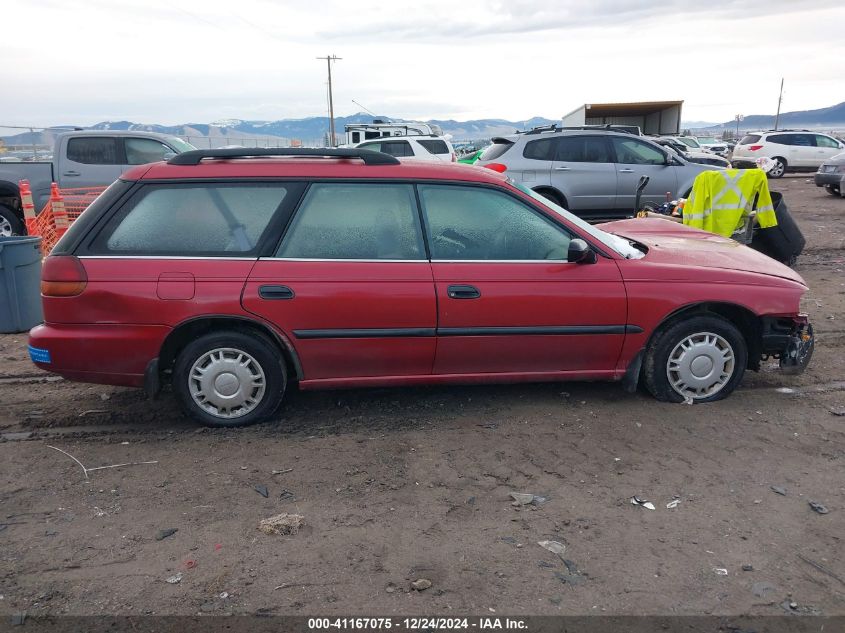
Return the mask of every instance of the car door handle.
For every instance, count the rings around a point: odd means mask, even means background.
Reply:
[[[274,285],[263,285],[259,287],[258,295],[263,299],[270,300],[280,300],[293,299],[295,295],[292,289],[286,286]]]
[[[570,168],[565,166],[561,166],[553,168],[558,171],[566,171],[570,170]]]
[[[73,177],[80,176],[80,172],[74,171],[66,171],[61,175],[66,176]]]
[[[450,285],[447,289],[448,297],[454,299],[470,299],[479,298],[481,295],[480,291],[475,287],[470,285]]]
[[[618,169],[619,173],[633,173],[633,170],[631,169],[624,168],[622,169]]]

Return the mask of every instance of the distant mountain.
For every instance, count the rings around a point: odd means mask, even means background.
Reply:
[[[845,127],[845,102],[832,106],[814,110],[800,111],[781,113],[778,124],[778,128],[819,128],[828,130],[840,127]],[[740,123],[740,128],[746,130],[764,130],[774,128],[775,115],[748,115]],[[736,121],[732,120],[719,124],[713,124],[707,129],[735,129]]]
[[[196,123],[168,126],[153,124],[141,124],[128,121],[113,121],[101,122],[84,129],[127,131],[148,131],[187,137],[193,142],[193,137],[208,137],[219,139],[222,144],[243,144],[253,140],[280,139],[287,141],[298,139],[306,145],[320,145],[329,128],[329,117],[309,117],[300,119],[286,119],[271,121],[251,121],[232,119],[202,124]],[[511,121],[503,119],[484,119],[461,122],[453,120],[432,120],[428,122],[440,126],[445,134],[449,134],[456,140],[484,139],[499,135],[511,134],[515,131],[560,122],[537,116],[524,121]],[[63,125],[63,129],[53,129],[4,137],[0,137],[9,145],[21,145],[35,143],[49,145],[57,133],[75,128]],[[375,118],[390,120],[387,116],[374,116],[361,112],[349,116],[334,118],[337,135],[342,135],[346,124],[371,122]]]
[[[681,129],[701,129],[708,128],[720,125],[720,124],[715,122],[695,121],[682,121],[681,125]]]
[[[329,127],[328,116],[285,119],[271,121],[228,119],[207,123],[192,123],[170,126],[136,123],[129,121],[112,121],[102,122],[85,129],[153,131],[185,137],[197,146],[239,144],[250,145],[277,144],[285,145],[295,139],[307,146],[321,145]],[[466,121],[444,120],[433,120],[429,122],[440,126],[444,133],[452,136],[453,141],[487,139],[534,127],[559,123],[559,119],[534,117],[524,121],[512,121],[504,119],[482,119]],[[828,130],[839,127],[845,128],[845,102],[833,106],[815,110],[784,113],[780,116],[779,127],[802,127]],[[43,131],[0,137],[7,145],[52,144],[55,135],[64,130],[54,128]],[[740,126],[744,130],[770,129],[774,124],[774,115],[746,115]],[[342,136],[345,124],[370,122],[375,118],[391,119],[386,116],[374,116],[361,112],[348,116],[334,118],[337,134]],[[701,121],[682,122],[683,129],[711,130],[734,129],[737,123],[732,120],[719,124]],[[72,130],[74,126],[62,126]]]

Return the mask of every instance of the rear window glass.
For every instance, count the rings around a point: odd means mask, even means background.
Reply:
[[[481,161],[493,160],[501,156],[515,144],[511,141],[502,139],[497,139],[483,151],[479,159]]]
[[[264,183],[244,185],[157,185],[144,187],[110,220],[103,233],[95,242],[95,251],[147,255],[193,256],[220,256],[255,253],[260,240],[288,193],[289,184]]]
[[[761,139],[761,135],[754,134],[750,134],[745,136],[740,140],[739,145],[746,145],[756,143]]]
[[[71,161],[83,164],[114,165],[119,164],[118,157],[117,139],[112,137],[86,137],[81,138],[68,139],[67,150],[67,158]]]
[[[423,146],[430,154],[450,154],[449,149],[445,141],[441,140],[434,139],[430,140],[418,140],[419,144]]]

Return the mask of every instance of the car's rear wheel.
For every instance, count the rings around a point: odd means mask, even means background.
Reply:
[[[13,210],[4,205],[0,205],[0,237],[8,237],[16,235],[23,235],[24,233],[23,225]]]
[[[214,427],[231,427],[244,426],[265,420],[276,411],[282,400],[287,380],[284,362],[272,341],[261,335],[232,331],[225,331],[205,335],[187,345],[177,357],[173,373],[173,385],[184,409],[192,417],[203,424]]]
[[[781,178],[785,174],[787,167],[787,161],[783,158],[779,157],[775,157],[771,160],[773,160],[775,164],[772,168],[768,173],[768,177],[775,179]]]
[[[657,400],[676,402],[689,401],[697,403],[715,401],[724,398],[734,390],[741,380],[747,363],[747,345],[741,332],[729,321],[714,315],[699,315],[670,324],[655,335],[646,353],[643,366],[644,381],[647,388]]]
[[[839,196],[840,194],[840,187],[835,185],[824,185],[824,189],[831,195],[835,196]]]

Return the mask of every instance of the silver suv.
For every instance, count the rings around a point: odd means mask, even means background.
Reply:
[[[636,187],[640,176],[647,175],[650,180],[643,194],[643,202],[655,205],[665,202],[667,193],[671,198],[688,197],[695,177],[701,172],[718,168],[714,166],[692,163],[641,137],[600,128],[595,129],[539,128],[531,131],[493,139],[493,144],[485,150],[476,164],[502,172],[579,216],[597,218],[628,216],[634,212]]]

